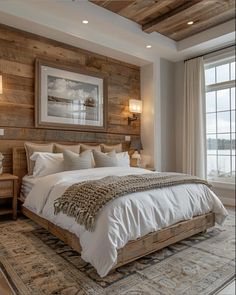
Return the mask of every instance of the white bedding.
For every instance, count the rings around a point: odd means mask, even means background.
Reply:
[[[26,175],[22,178],[21,193],[23,197],[26,197],[32,189],[35,184],[39,178],[37,177],[33,177],[31,174],[30,176]]]
[[[68,187],[74,183],[86,180],[98,179],[110,175],[126,175],[131,174],[154,173],[143,169],[137,168],[110,167],[108,168],[97,168],[73,171],[67,171],[43,177],[37,181],[33,188],[25,200],[24,206],[33,211],[57,225],[74,233],[79,237],[82,248],[81,258],[93,265],[101,277],[107,276],[107,274],[116,263],[117,257],[117,249],[122,248],[128,241],[136,239],[149,233],[173,224],[183,220],[191,219],[194,216],[206,213],[212,211],[216,213],[216,222],[221,224],[227,215],[227,212],[220,201],[212,191],[207,187],[201,184],[187,184],[129,194],[114,200],[109,203],[103,208],[99,214],[94,232],[89,232],[82,226],[77,224],[74,219],[62,213],[54,216],[54,202]]]

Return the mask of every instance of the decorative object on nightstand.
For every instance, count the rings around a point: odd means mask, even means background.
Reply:
[[[0,176],[3,172],[3,161],[4,157],[2,153],[0,151]]]
[[[140,139],[136,140],[132,140],[131,142],[130,149],[133,150],[134,150],[134,152],[131,157],[131,165],[135,167],[140,167],[141,162],[141,158],[140,151],[143,150],[142,144]]]
[[[0,175],[0,200],[2,203],[3,199],[12,199],[12,202],[11,207],[7,208],[1,208],[4,206],[0,205],[0,215],[11,214],[13,214],[13,219],[16,220],[17,218],[17,195],[18,177],[16,176],[8,173],[4,173]]]
[[[132,121],[136,121],[138,118],[139,114],[143,113],[142,112],[142,102],[141,100],[131,99],[129,101],[129,111],[134,114],[133,115],[132,117],[128,117],[128,125],[132,125],[131,124]]]

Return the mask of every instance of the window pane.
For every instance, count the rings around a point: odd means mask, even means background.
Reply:
[[[208,154],[216,154],[217,150],[217,141],[216,134],[210,134],[212,135],[207,135],[207,150]]]
[[[236,101],[235,96],[235,87],[233,88],[231,88],[231,109],[235,109],[235,99]]]
[[[235,80],[235,62],[232,62],[231,65],[231,80]]]
[[[235,111],[231,111],[231,132],[235,132]]]
[[[212,92],[207,92],[206,95],[206,112],[216,112],[216,104],[215,95],[215,91],[210,91]]]
[[[205,81],[206,85],[215,84],[215,67],[205,70]]]
[[[231,136],[231,142],[232,154],[235,155],[235,133],[232,133]]]
[[[226,89],[222,90],[218,90],[217,93],[217,111],[221,111],[230,110],[230,100],[229,89]]]
[[[217,176],[217,157],[215,156],[207,156],[207,174],[210,178],[211,177]]]
[[[228,81],[229,79],[229,64],[223,64],[225,65],[221,65],[217,67],[216,66],[216,71],[217,83],[224,82],[224,81]]]
[[[217,114],[217,129],[218,133],[226,133],[230,132],[230,112],[220,112],[218,113]]]
[[[206,121],[207,127],[206,125],[207,133],[216,133],[216,113],[209,113],[211,114],[207,114],[206,117]]]
[[[236,176],[235,175],[235,160],[236,160],[235,156],[232,156],[232,160],[231,158],[232,162],[232,175]]]
[[[220,177],[226,177],[230,175],[230,163],[231,157],[229,156],[218,156],[218,173]]]
[[[231,134],[218,134],[218,154],[221,155],[230,155],[231,146],[230,135]]]

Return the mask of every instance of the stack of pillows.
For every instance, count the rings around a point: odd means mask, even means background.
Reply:
[[[128,152],[122,152],[122,144],[110,145],[103,144],[97,145],[76,144],[72,145],[66,145],[54,143],[46,144],[39,144],[27,142],[25,144],[26,155],[27,159],[28,175],[33,175],[33,177],[45,176],[48,175],[65,171],[78,170],[99,167],[130,167],[130,158]]]

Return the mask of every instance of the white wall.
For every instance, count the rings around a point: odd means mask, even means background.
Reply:
[[[141,116],[141,138],[143,147],[142,156],[142,163],[154,168],[154,146],[155,142],[154,138],[155,130],[155,109],[154,104],[155,106],[154,87],[154,72],[153,63],[146,65],[141,67],[140,77],[141,83],[141,98],[143,102],[143,108]]]
[[[141,96],[143,103],[143,111],[141,117],[141,137],[144,149],[142,153],[142,159],[143,163],[150,167],[153,167],[161,172],[161,151],[162,147],[161,142],[161,119],[160,115],[161,111],[160,102],[160,58],[157,58],[154,62],[147,65],[141,67]]]
[[[142,122],[141,127],[141,137],[144,149],[142,153],[143,162],[148,164],[149,166],[154,167],[159,171],[175,171],[176,166],[175,163],[175,119],[174,77],[174,63],[164,59],[157,59],[154,63],[147,65],[141,67],[141,95],[143,102],[143,110],[141,118]]]
[[[221,200],[224,205],[231,206],[235,206],[235,187],[228,185],[228,187],[224,185],[218,184],[213,184],[213,188],[212,188],[215,193]]]
[[[182,172],[183,170],[182,164],[183,156],[182,152],[183,150],[183,144],[182,146],[183,138],[183,107],[184,85],[184,62],[182,61],[180,62],[175,63],[174,70],[174,82],[175,110],[175,124],[176,154],[176,171],[178,172]]]
[[[161,165],[162,171],[176,171],[176,165],[175,152],[176,148],[175,137],[175,98],[174,81],[175,83],[174,70],[175,70],[174,63],[169,61],[165,59],[160,59],[160,85],[161,107],[161,147],[162,145],[161,154],[162,163]]]

